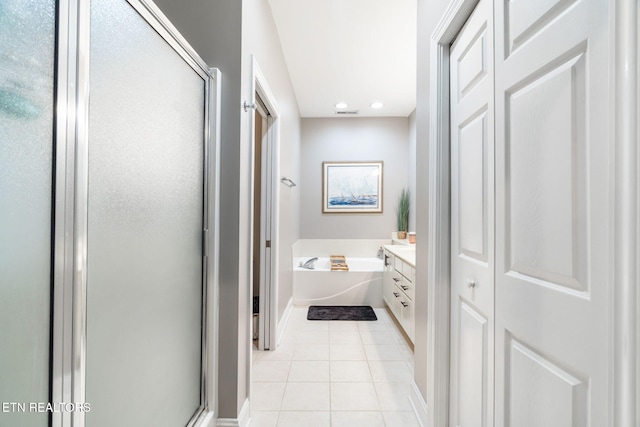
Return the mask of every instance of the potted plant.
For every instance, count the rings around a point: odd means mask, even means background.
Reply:
[[[398,235],[398,239],[406,239],[408,228],[409,220],[410,198],[410,193],[407,188],[403,188],[400,193],[398,202],[397,217]]]

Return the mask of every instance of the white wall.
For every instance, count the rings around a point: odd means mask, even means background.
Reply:
[[[364,239],[380,239],[389,238],[392,232],[397,231],[396,211],[399,192],[403,186],[407,186],[409,138],[409,120],[405,118],[303,118],[302,123],[302,142],[300,160],[300,205],[300,238],[306,239],[323,238]],[[371,214],[322,214],[322,161],[377,161],[383,160],[383,213]]]
[[[416,223],[416,166],[417,168],[416,159],[416,153],[417,149],[416,142],[416,109],[408,116],[409,126],[408,171],[408,187],[410,191],[410,203],[409,226],[409,231],[415,231]]]

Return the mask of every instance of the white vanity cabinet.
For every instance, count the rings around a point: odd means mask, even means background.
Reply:
[[[414,329],[415,267],[415,249],[404,246],[395,249],[393,246],[385,246],[385,269],[383,277],[383,297],[388,307],[412,342],[414,341]]]
[[[393,280],[395,256],[385,249],[384,254],[384,261],[383,284],[383,298],[386,304],[391,308],[395,298],[393,294],[394,291]]]

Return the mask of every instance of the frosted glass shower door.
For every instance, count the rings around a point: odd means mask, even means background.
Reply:
[[[0,426],[32,427],[49,425],[47,413],[29,413],[29,402],[49,402],[49,366],[50,350],[52,214],[54,68],[55,38],[55,1],[1,0],[0,5],[0,404]]]
[[[206,80],[125,0],[91,0],[88,218],[86,399],[92,410],[85,415],[88,427],[136,426],[173,427],[186,425],[201,405],[201,374],[203,283],[202,276],[203,242],[205,111]]]

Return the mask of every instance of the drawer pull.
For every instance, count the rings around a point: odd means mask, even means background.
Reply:
[[[405,301],[401,301],[402,306],[404,307],[408,307],[408,303],[404,302]]]
[[[409,287],[405,285],[401,285],[401,288],[406,291],[407,289],[408,291]]]
[[[393,292],[393,295],[397,298],[401,297],[400,296],[400,294],[396,292]]]
[[[400,281],[401,281],[401,279],[396,277],[393,277],[393,279],[396,283]]]

